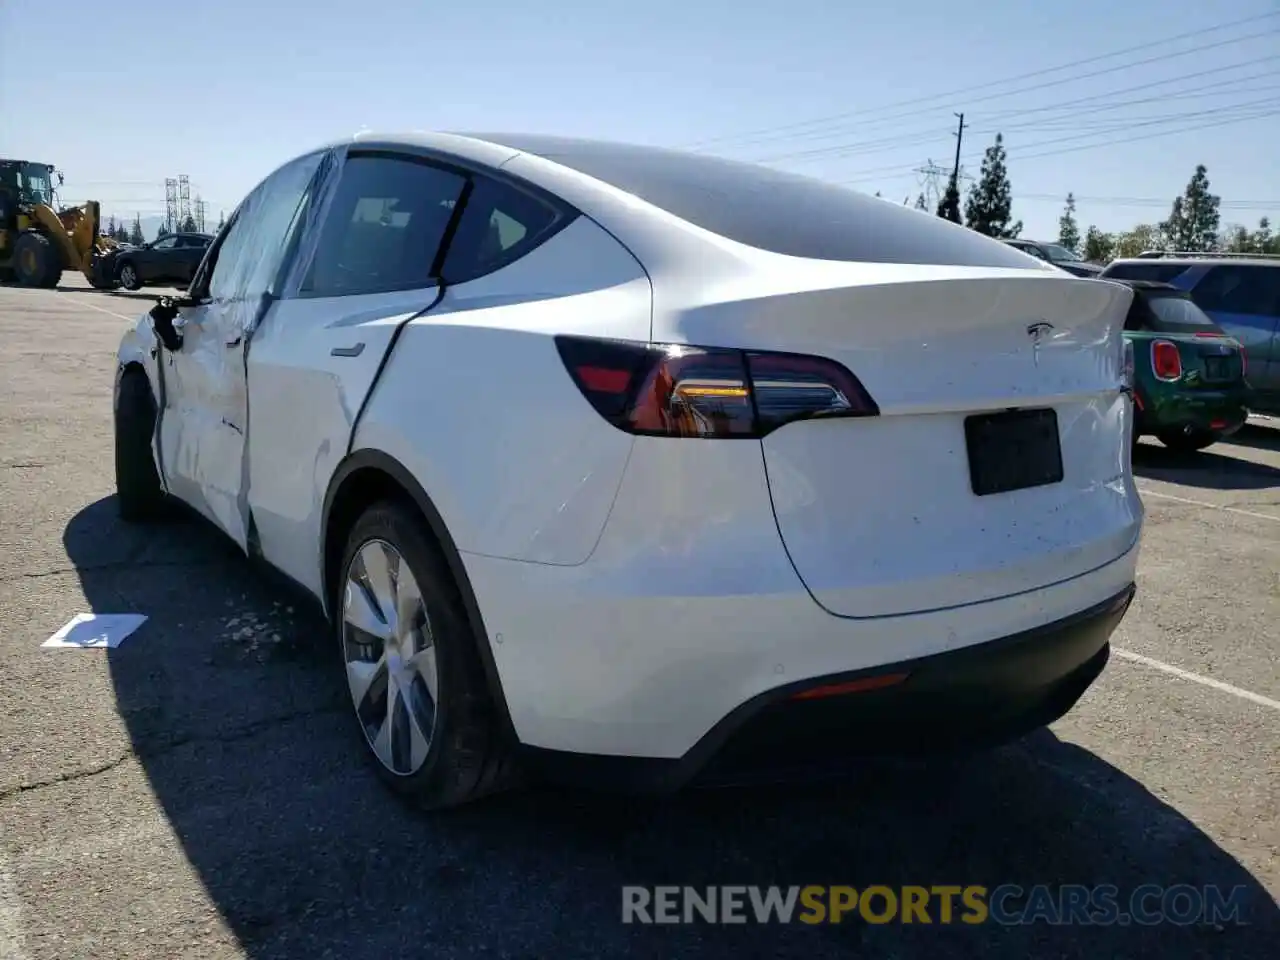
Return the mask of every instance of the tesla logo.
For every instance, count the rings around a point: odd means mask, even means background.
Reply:
[[[1042,321],[1030,325],[1025,329],[1032,341],[1033,357],[1033,362],[1038,368],[1039,360],[1039,350],[1042,339],[1054,328],[1052,324]]]

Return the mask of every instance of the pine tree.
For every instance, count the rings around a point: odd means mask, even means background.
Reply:
[[[1112,259],[1114,252],[1114,239],[1111,235],[1104,233],[1091,223],[1086,232],[1082,256],[1088,261],[1098,263],[1107,263]]]
[[[1254,250],[1259,253],[1270,254],[1280,254],[1280,235],[1273,235],[1268,217],[1262,217],[1259,222],[1258,228],[1253,235]]]
[[[193,232],[197,232],[197,225],[192,215],[188,214],[186,218],[180,223],[179,232],[184,232],[188,233]]]
[[[140,215],[136,214],[133,224],[129,232],[128,241],[134,245],[139,245],[144,244],[145,240],[140,221]]]
[[[117,227],[114,215],[108,218],[105,229],[101,231],[103,236],[110,238],[115,238]]]
[[[1076,204],[1072,193],[1067,194],[1064,212],[1059,221],[1059,232],[1058,243],[1072,252],[1078,252],[1081,238],[1077,221],[1075,216]]]
[[[980,180],[971,188],[965,207],[966,225],[978,232],[995,238],[1016,238],[1022,229],[1021,221],[1011,222],[1012,199],[1002,135],[997,133],[994,144],[986,150],[981,169]]]
[[[156,241],[157,241],[171,234],[171,232],[166,223],[161,223],[157,231]]]
[[[962,223],[960,209],[960,196],[957,177],[954,172],[949,179],[946,189],[937,207],[936,212],[938,216],[958,224]]]
[[[1255,253],[1255,235],[1241,224],[1230,224],[1223,232],[1222,245],[1225,252],[1238,253]]]
[[[1220,197],[1209,192],[1209,181],[1207,177],[1207,168],[1202,164],[1197,166],[1182,195],[1174,200],[1169,218],[1159,225],[1172,249],[1200,252],[1213,250],[1218,245],[1218,232],[1220,224]]]

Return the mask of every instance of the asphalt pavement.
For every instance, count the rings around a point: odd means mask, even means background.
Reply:
[[[1146,440],[1134,459],[1148,514],[1136,603],[1114,638],[1117,654],[1077,708],[1049,730],[982,756],[925,763],[868,764],[852,782],[702,792],[659,801],[530,788],[443,816],[419,815],[393,799],[371,776],[344,710],[345,690],[316,618],[195,521],[139,529],[117,521],[112,494],[111,386],[116,342],[148,298],[91,291],[68,275],[59,291],[0,288],[0,799],[0,959],[76,957],[163,958],[609,957],[1212,957],[1274,957],[1280,919],[1280,424],[1255,426],[1197,456],[1177,456]],[[774,885],[1114,885],[1123,897],[1146,884],[1237,890],[1238,916],[1225,923],[1088,924],[906,923],[641,925],[621,923],[622,885]],[[151,619],[116,651],[42,650],[39,644],[77,612],[142,612]]]

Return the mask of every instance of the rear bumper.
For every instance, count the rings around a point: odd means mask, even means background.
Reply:
[[[711,785],[781,777],[836,768],[844,761],[869,757],[924,755],[1002,743],[1051,722],[1068,712],[1104,669],[1110,652],[1109,639],[1133,600],[1133,584],[1103,602],[1053,623],[973,646],[901,662],[783,685],[752,698],[723,718],[682,757],[670,759],[594,755],[525,747],[524,758],[538,773],[561,782],[631,791],[664,792],[690,785]],[[891,685],[814,697],[818,689],[903,676]]]
[[[1247,420],[1249,392],[1243,388],[1223,391],[1182,391],[1142,398],[1143,404],[1139,418],[1139,428],[1144,432],[1185,429],[1208,432],[1224,436],[1236,432]]]

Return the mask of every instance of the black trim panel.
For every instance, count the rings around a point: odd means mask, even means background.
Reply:
[[[1063,716],[1102,672],[1109,655],[1109,638],[1131,604],[1135,589],[1132,584],[1115,596],[1073,616],[1015,635],[922,658],[788,684],[757,695],[728,714],[682,757],[675,759],[590,755],[523,746],[519,749],[526,764],[549,779],[575,785],[627,791],[668,792],[687,786],[784,778],[797,773],[834,769],[852,758],[915,755],[993,745],[1013,739]],[[885,688],[816,699],[794,700],[795,694],[823,686],[896,673],[910,674],[904,682]]]

